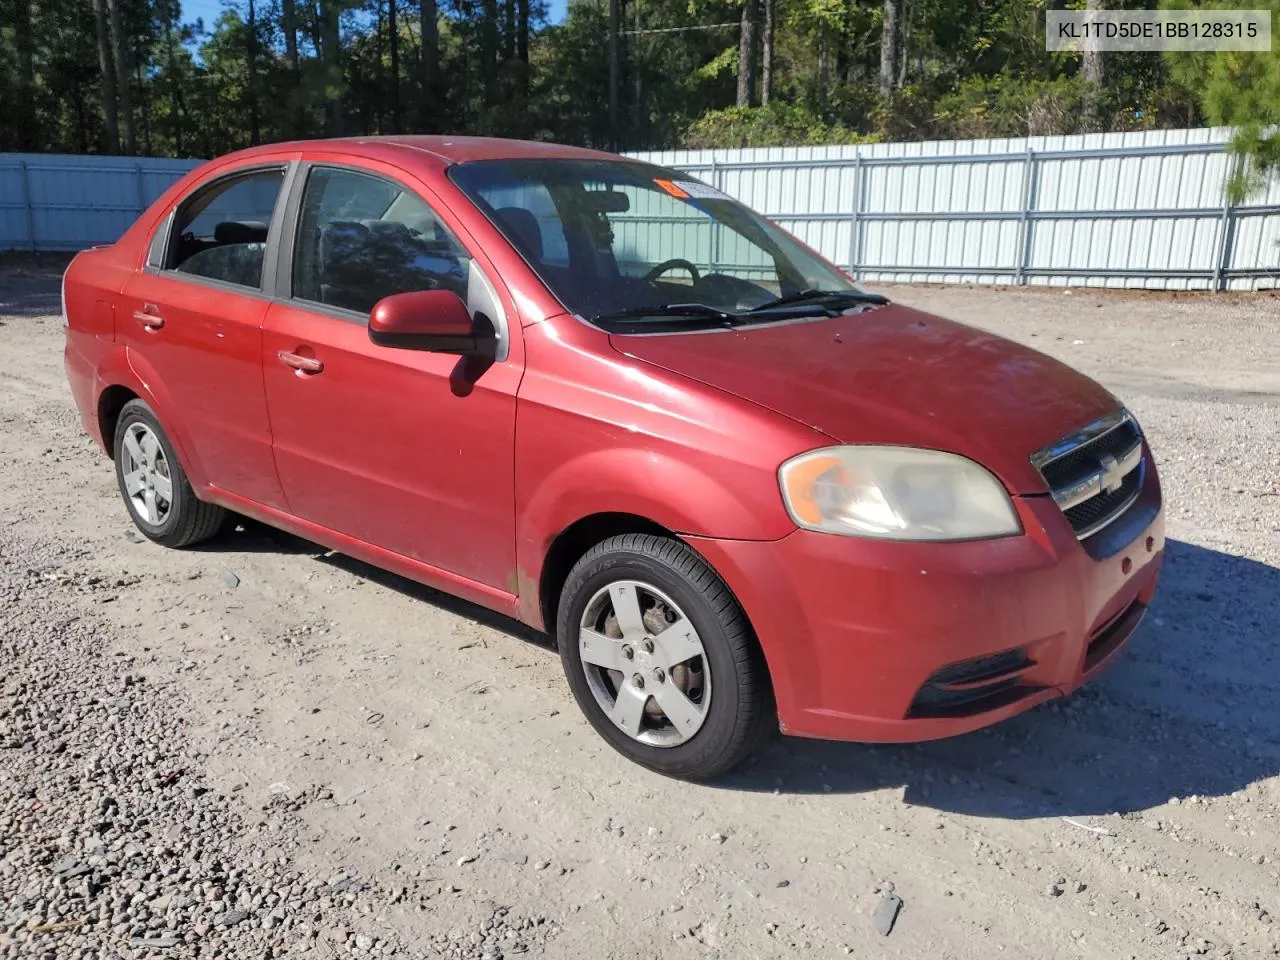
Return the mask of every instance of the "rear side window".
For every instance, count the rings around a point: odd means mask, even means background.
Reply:
[[[449,289],[466,300],[469,256],[422,198],[385,179],[344,169],[316,167],[309,174],[304,191],[293,262],[292,295],[297,298],[368,315],[377,301],[390,294],[431,289]]]
[[[261,288],[263,264],[270,225],[282,188],[284,171],[282,167],[256,171],[230,177],[202,188],[178,207],[171,230],[165,265],[166,269],[255,289]]]

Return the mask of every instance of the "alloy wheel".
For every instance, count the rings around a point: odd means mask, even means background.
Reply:
[[[710,670],[702,641],[692,622],[670,597],[650,584],[635,580],[618,580],[598,590],[587,604],[581,620],[578,639],[581,664],[591,693],[607,717],[630,738],[650,746],[673,747],[688,741],[704,726],[712,694]]]
[[[122,476],[128,502],[137,517],[152,527],[161,525],[169,515],[173,502],[173,485],[169,465],[157,436],[146,423],[134,421],[127,426],[123,441],[123,453]]]

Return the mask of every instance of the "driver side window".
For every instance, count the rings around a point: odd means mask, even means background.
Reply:
[[[310,171],[302,198],[300,222],[294,250],[292,295],[296,298],[367,315],[380,299],[396,293],[447,288],[466,301],[470,257],[421,198],[391,181],[346,169],[318,167]]]

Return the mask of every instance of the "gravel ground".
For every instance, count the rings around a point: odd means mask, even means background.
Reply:
[[[1280,298],[891,287],[892,297],[1008,335],[1066,360],[1105,382],[1129,403],[1152,438],[1167,491],[1169,558],[1154,610],[1116,667],[1076,696],[977,735],[919,746],[875,747],[784,740],[715,787],[668,782],[629,765],[600,742],[576,713],[551,649],[518,625],[259,525],[246,524],[198,550],[165,552],[132,533],[107,461],[83,438],[62,377],[56,271],[38,264],[0,274],[0,542],[0,957],[769,957],[789,955],[880,957],[1247,958],[1280,956],[1280,660]],[[889,937],[876,932],[875,911],[890,890],[906,902]]]

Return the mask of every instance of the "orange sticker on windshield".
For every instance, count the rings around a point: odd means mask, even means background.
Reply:
[[[684,190],[672,181],[663,179],[656,179],[655,182],[658,187],[674,197],[682,199],[689,199],[689,194]]]

